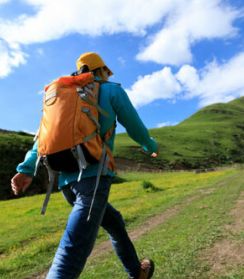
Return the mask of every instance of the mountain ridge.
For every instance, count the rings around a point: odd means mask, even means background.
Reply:
[[[130,140],[126,134],[117,135],[116,142],[115,156],[122,158],[126,158],[148,166],[154,166],[161,169],[186,169],[211,167],[236,162],[240,163],[244,162],[244,125],[243,121],[244,117],[244,96],[227,103],[222,103],[210,105],[203,108],[198,111],[191,116],[175,126],[171,126],[159,128],[151,129],[150,134],[159,142],[159,156],[155,160],[142,155],[140,151],[140,147],[135,145],[132,140]]]
[[[203,169],[235,163],[244,163],[244,96],[226,103],[220,103],[207,106],[201,109],[188,118],[175,126],[150,129],[150,135],[155,138],[159,145],[159,154],[157,158],[151,158],[142,151],[139,145],[132,141],[127,134],[117,134],[114,153],[118,169],[141,170],[148,170],[155,171],[162,170]],[[10,179],[15,173],[16,165],[24,159],[25,154],[31,147],[33,143],[33,135],[21,131],[17,132],[0,129],[0,199],[14,198],[10,188]],[[47,177],[45,170],[41,169],[30,190],[28,190],[28,194],[41,193],[45,192]]]

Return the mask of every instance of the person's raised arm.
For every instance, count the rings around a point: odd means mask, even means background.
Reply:
[[[133,106],[126,93],[118,84],[112,93],[112,104],[115,111],[117,115],[118,122],[124,126],[129,136],[135,141],[143,147],[144,151],[148,152],[152,157],[156,157],[158,152],[158,146],[156,142],[149,134],[147,129],[140,118],[137,112]]]

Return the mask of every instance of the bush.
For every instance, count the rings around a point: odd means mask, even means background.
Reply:
[[[148,192],[155,192],[162,191],[162,189],[160,189],[153,185],[151,182],[147,181],[143,180],[145,181],[142,181],[142,185],[143,189],[147,191]]]

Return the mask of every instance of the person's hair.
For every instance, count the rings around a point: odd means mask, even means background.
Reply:
[[[80,75],[80,74],[89,72],[89,67],[87,65],[83,65],[78,71],[72,73],[71,76],[75,76]]]
[[[104,80],[107,81],[108,79],[108,75],[106,69],[106,67],[101,67],[103,68],[98,68],[92,71],[95,77],[96,76],[100,78],[102,79],[100,80]]]
[[[80,69],[79,72],[81,73],[85,73],[89,72],[89,67],[87,65],[83,65]]]
[[[95,77],[96,76],[102,79],[103,80],[107,80],[108,78],[108,76],[106,72],[106,67],[101,67],[103,68],[98,68],[93,70],[92,73],[93,73]],[[80,74],[89,72],[89,67],[87,65],[83,65],[79,70],[71,74],[72,76],[76,76]]]

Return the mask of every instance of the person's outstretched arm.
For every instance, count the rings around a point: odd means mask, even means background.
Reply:
[[[112,94],[112,104],[115,111],[117,115],[118,122],[124,126],[129,136],[135,141],[142,146],[145,151],[149,153],[152,157],[156,157],[158,152],[158,146],[156,142],[149,134],[147,129],[140,118],[137,112],[133,106],[125,91],[118,85],[115,85]]]
[[[11,179],[11,187],[13,191],[14,194],[17,195],[20,193],[25,191],[30,185],[33,179],[34,172],[35,170],[35,166],[37,158],[37,142],[36,142],[31,150],[28,151],[23,162],[18,165],[16,169],[17,170],[17,174]]]

